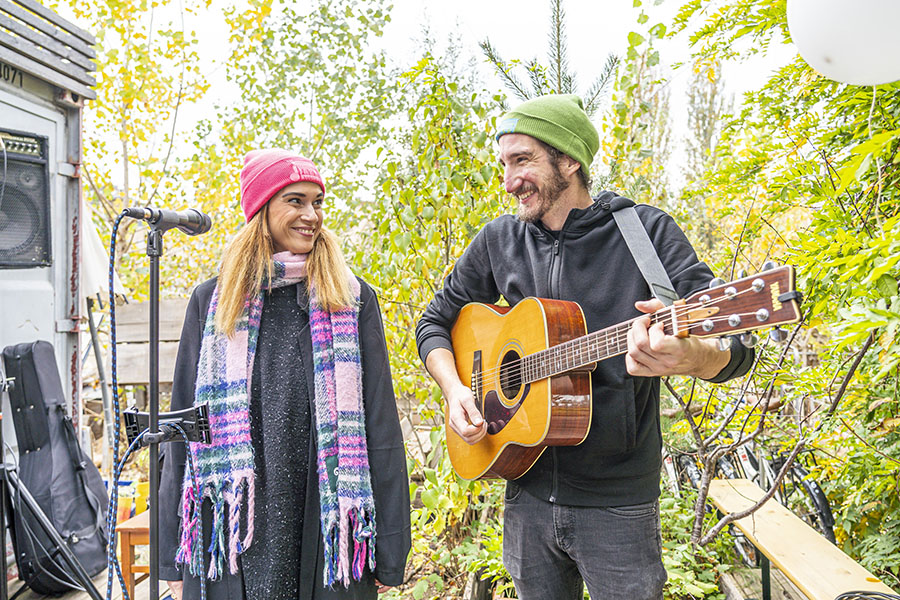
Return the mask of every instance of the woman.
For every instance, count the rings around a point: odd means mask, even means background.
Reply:
[[[208,598],[233,600],[366,599],[402,582],[410,541],[408,480],[379,307],[372,289],[349,272],[334,234],[322,227],[325,184],[312,161],[282,150],[250,151],[241,172],[241,206],[248,221],[225,251],[219,277],[197,286],[188,307],[178,353],[172,393],[172,411],[206,401],[209,405],[212,444],[190,444],[198,486],[193,484],[183,444],[169,444],[163,469],[160,498],[160,579],[167,580],[175,600],[200,597],[200,572],[208,574]]]

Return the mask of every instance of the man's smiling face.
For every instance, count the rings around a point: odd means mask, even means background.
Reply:
[[[525,222],[537,222],[548,212],[559,199],[560,194],[569,187],[569,183],[563,176],[558,166],[538,140],[530,136],[522,134],[506,134],[499,138],[499,160],[504,169],[504,182],[506,191],[516,197],[519,204],[518,211],[518,218]]]

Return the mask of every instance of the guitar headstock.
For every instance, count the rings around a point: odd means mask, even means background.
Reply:
[[[677,336],[715,337],[740,333],[757,329],[797,322],[801,317],[800,306],[801,296],[795,289],[795,276],[793,266],[782,266],[698,292],[685,299],[683,304],[677,304],[667,309],[672,311],[673,333]]]

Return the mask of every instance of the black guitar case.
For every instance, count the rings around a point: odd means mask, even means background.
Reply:
[[[98,469],[84,453],[78,443],[72,420],[66,410],[64,396],[52,345],[45,340],[6,347],[3,352],[6,375],[15,379],[9,395],[19,451],[18,478],[30,492],[89,575],[93,577],[106,567],[107,549],[106,515],[108,496]],[[12,533],[20,578],[36,593],[57,594],[73,589],[74,576],[66,572],[66,564],[58,556],[53,560],[53,544],[26,507],[17,502],[15,490],[11,489]]]

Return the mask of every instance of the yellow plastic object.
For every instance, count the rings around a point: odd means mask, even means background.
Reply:
[[[150,486],[149,481],[137,481],[136,484],[135,508],[134,513],[136,515],[146,511],[148,507],[149,487]]]

